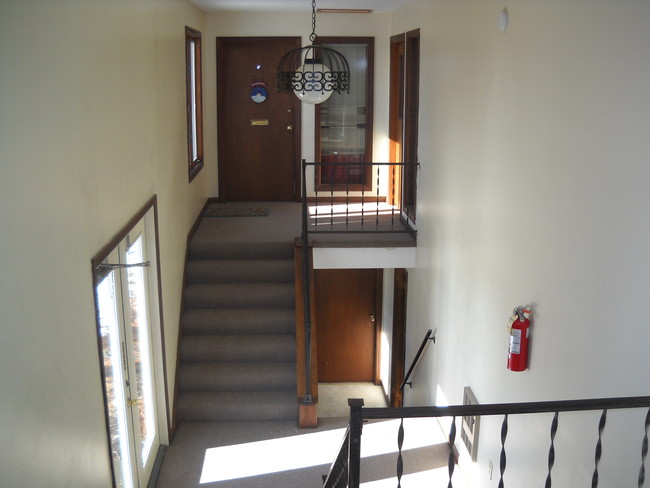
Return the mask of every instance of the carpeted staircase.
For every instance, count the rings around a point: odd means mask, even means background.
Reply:
[[[191,242],[189,260],[186,271],[185,308],[182,320],[183,331],[180,354],[179,391],[177,402],[177,413],[179,422],[197,421],[296,420],[298,415],[296,392],[294,276],[293,243],[245,243]]]

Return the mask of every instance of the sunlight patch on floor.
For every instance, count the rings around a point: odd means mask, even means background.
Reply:
[[[448,486],[449,478],[447,466],[435,469],[408,474],[402,476],[400,485],[404,488],[416,488],[428,486],[433,487],[437,486],[442,487]],[[395,488],[397,485],[397,478],[393,477],[369,482],[361,483],[360,488]],[[456,488],[466,488],[467,486],[462,478],[459,474],[455,473],[452,479],[453,486]]]
[[[329,465],[334,460],[343,440],[345,429],[333,430],[235,445],[211,448],[206,450],[200,482],[201,484],[249,477],[322,465]],[[361,445],[361,458],[397,452],[397,436],[400,420],[391,420],[364,424]],[[439,444],[446,441],[435,419],[404,419],[405,434],[403,450],[414,449]]]

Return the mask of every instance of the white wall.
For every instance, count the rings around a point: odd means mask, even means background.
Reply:
[[[204,43],[206,56],[204,102],[205,100],[205,127],[207,143],[206,148],[206,158],[217,161],[216,69],[216,37],[241,36],[302,36],[302,46],[309,44],[308,36],[311,32],[311,12],[215,12],[206,15],[206,30]],[[388,50],[389,40],[388,31],[390,18],[388,13],[380,13],[347,15],[335,14],[317,14],[316,34],[324,36],[342,36],[375,37],[375,54],[374,121],[373,136],[375,161],[385,161],[388,157],[388,95]],[[302,104],[302,158],[310,161],[314,161],[314,105]],[[218,195],[217,166],[208,169],[211,193]],[[271,79],[267,81],[272,91],[275,89],[275,80]]]
[[[2,336],[0,340],[0,430],[4,441],[0,449],[0,486],[99,487],[110,486],[110,471],[96,333],[90,260],[152,195],[158,194],[161,263],[168,378],[173,386],[186,234],[209,193],[205,170],[189,185],[187,178],[184,30],[185,24],[203,30],[203,13],[181,0],[107,1],[4,1],[0,3],[0,301]]]
[[[394,14],[391,34],[421,27],[420,128],[419,158],[422,163],[418,188],[418,255],[416,268],[410,271],[407,358],[412,357],[426,328],[438,328],[437,345],[425,361],[406,399],[407,404],[461,403],[463,387],[469,384],[481,403],[648,394],[650,328],[646,308],[650,279],[650,191],[650,139],[647,134],[650,120],[649,3],[630,0],[574,1],[418,1]],[[514,306],[532,304],[534,315],[530,369],[523,373],[506,372],[507,337],[506,322]],[[543,481],[550,417],[542,422],[528,422],[529,438],[541,440],[543,453],[525,475],[516,465],[517,458],[526,458],[533,448],[520,449],[521,430],[510,427],[509,485],[524,486],[533,474]],[[570,430],[558,434],[564,447],[557,472],[569,476],[562,486],[586,482],[591,476],[596,425],[593,421],[582,431],[589,450],[578,456]],[[498,436],[496,427],[485,421],[479,451],[479,486],[494,486],[486,477],[489,459],[498,467]],[[624,465],[623,458],[630,458],[629,484],[637,477],[639,465],[642,421],[638,418],[630,435],[630,455],[605,447],[605,463]],[[496,16],[506,4],[510,12],[510,27],[504,34],[497,29]],[[607,473],[600,476],[604,486],[623,486],[627,481],[612,482]],[[614,438],[615,426],[606,434]]]

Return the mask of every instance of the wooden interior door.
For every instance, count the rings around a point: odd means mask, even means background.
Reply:
[[[319,269],[314,271],[314,280],[317,333],[318,382],[376,382],[376,337],[379,324],[378,311],[380,307],[378,295],[379,271],[375,269],[340,269],[331,270]]]
[[[217,39],[217,88],[219,197],[221,201],[297,201],[299,196],[300,156],[300,101],[291,93],[277,92],[275,80],[277,63],[285,53],[300,46],[300,37],[228,37]],[[256,102],[251,96],[254,83],[266,83],[266,100]]]
[[[418,163],[419,72],[420,42],[419,29],[391,37],[390,52],[390,83],[389,116],[390,161],[400,163]],[[416,212],[417,168],[413,166],[406,166],[395,171],[389,189],[389,203],[399,206],[403,214],[407,216],[412,222],[416,222]]]
[[[390,52],[390,77],[389,100],[389,135],[390,143],[389,148],[390,162],[403,163],[404,111],[404,64],[405,41],[404,34],[391,37]],[[402,194],[401,189],[403,172],[401,167],[392,168],[393,176],[389,180],[388,203],[401,208],[402,200]]]

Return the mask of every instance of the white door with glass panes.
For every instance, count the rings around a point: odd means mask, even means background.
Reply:
[[[100,358],[103,368],[104,384],[109,440],[116,487],[141,488],[147,485],[160,444],[156,401],[152,325],[150,309],[149,282],[150,264],[147,257],[144,221],[132,229],[96,270],[96,298],[101,346]]]

